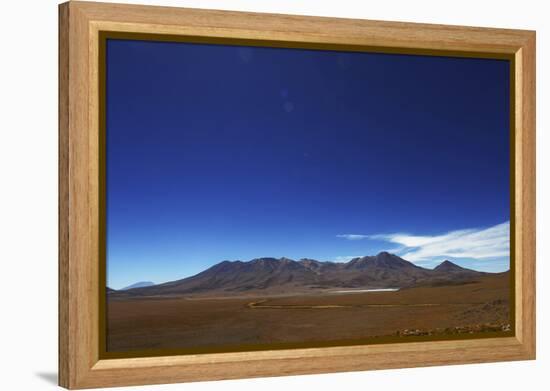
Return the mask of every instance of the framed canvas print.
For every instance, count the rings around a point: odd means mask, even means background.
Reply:
[[[60,4],[60,307],[60,386],[83,388],[529,359],[535,359],[535,32],[527,31],[79,2]]]

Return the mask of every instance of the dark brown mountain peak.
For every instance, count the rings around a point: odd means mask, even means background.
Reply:
[[[260,258],[256,258],[244,263],[253,264],[272,264],[270,265],[287,264],[293,263],[297,262],[289,258],[284,257],[280,258],[268,257],[262,257]]]
[[[299,261],[299,262],[304,263],[312,262],[315,263],[321,262],[314,259],[308,258],[301,258]]]
[[[297,262],[289,258],[283,257],[278,260],[282,263],[288,263]]]
[[[464,268],[448,260],[445,260],[436,267],[433,269],[436,271],[464,271],[469,270]]]
[[[304,268],[317,274],[321,273],[323,270],[335,268],[339,267],[339,265],[337,265],[331,262],[325,262],[319,261],[312,259],[305,258],[300,260],[298,263],[300,265]]]
[[[417,266],[410,262],[405,260],[397,255],[389,253],[390,252],[383,251],[376,255],[373,260],[376,265],[380,267],[391,268],[391,269],[396,268],[417,268]]]
[[[264,257],[260,258],[256,258],[244,263],[245,267],[249,267],[251,266],[257,268],[275,268],[280,264],[280,260],[276,258],[270,257]]]
[[[357,264],[361,263],[363,259],[368,257],[357,257],[352,259],[343,265],[345,265],[345,268],[354,268]]]
[[[304,269],[304,265],[289,258],[278,258],[266,257],[264,258],[257,258],[247,262],[242,262],[242,271],[247,270],[253,271],[256,273],[267,273],[289,271],[301,269]]]
[[[375,256],[366,256],[359,258],[355,258],[348,262],[346,268],[351,269],[380,268],[385,269],[415,268],[419,268],[411,262],[405,260],[394,254],[385,251],[381,252]]]
[[[209,272],[222,272],[228,270],[230,270],[239,265],[243,263],[242,261],[233,261],[225,260],[209,268],[202,272],[202,273]]]
[[[276,263],[280,260],[279,259],[272,257],[263,257],[259,258],[255,258],[245,263]]]
[[[322,262],[312,259],[307,258],[303,258],[304,259],[300,259],[298,262],[304,266],[309,267],[321,266]]]
[[[449,274],[470,275],[482,275],[487,273],[462,267],[450,261],[446,260],[435,268],[433,270],[436,272]]]

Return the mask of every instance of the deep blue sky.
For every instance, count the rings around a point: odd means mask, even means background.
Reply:
[[[509,221],[509,62],[502,60],[475,59],[284,49],[119,40],[107,40],[107,243],[108,285],[117,288],[142,280],[161,282],[186,277],[222,260],[245,260],[265,256],[335,260],[396,248],[395,243],[379,239],[348,240],[337,235],[351,234],[370,235],[404,233],[411,235],[441,235],[455,230],[488,228]],[[508,270],[508,257],[489,258],[457,257],[456,262],[485,270]],[[440,258],[422,261],[430,268]]]

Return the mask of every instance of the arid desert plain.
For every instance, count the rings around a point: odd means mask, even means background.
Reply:
[[[423,269],[391,254],[381,254],[338,265],[310,260],[262,259],[245,262],[223,262],[193,277],[165,284],[120,291],[107,290],[107,352],[128,352],[155,349],[197,349],[228,350],[251,346],[283,346],[287,344],[322,344],[356,340],[365,343],[385,340],[398,341],[413,340],[415,336],[450,337],[459,335],[480,336],[496,333],[511,334],[510,305],[510,273],[483,273],[461,268],[453,263],[445,262],[435,269]]]

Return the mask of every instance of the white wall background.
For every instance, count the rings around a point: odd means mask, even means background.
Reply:
[[[57,373],[57,1],[52,0],[1,1],[0,116],[0,298],[1,302],[0,339],[0,388],[6,390],[38,390],[55,388]],[[438,390],[492,390],[543,389],[550,369],[550,348],[548,331],[550,312],[547,302],[549,291],[549,240],[550,229],[548,200],[550,196],[550,138],[547,127],[548,123],[549,65],[548,59],[549,17],[545,1],[490,1],[470,0],[452,1],[406,0],[364,1],[342,0],[223,0],[140,1],[136,3],[265,12],[497,27],[532,29],[537,30],[538,70],[537,100],[538,230],[538,360],[534,362],[519,362],[292,377],[200,383],[137,388],[133,389],[207,391],[220,389],[245,391],[250,390],[303,389]]]

